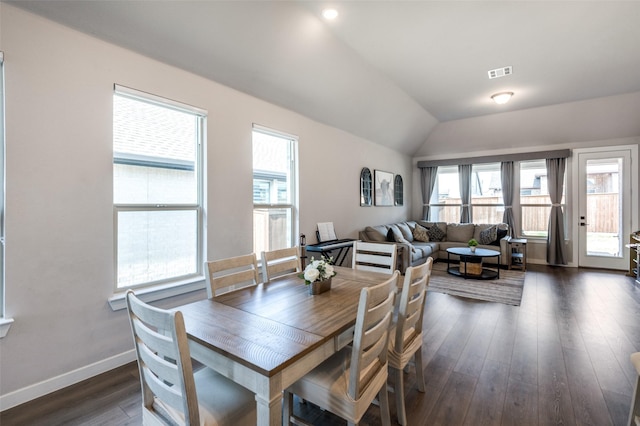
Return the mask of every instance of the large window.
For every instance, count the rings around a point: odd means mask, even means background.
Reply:
[[[297,224],[297,139],[292,136],[279,133],[254,125],[253,134],[253,201],[254,207],[253,220],[254,252],[259,254],[263,251],[275,250],[294,246]]]
[[[504,208],[501,179],[500,163],[488,163],[484,164],[473,164],[472,169],[471,196],[471,200],[473,219],[473,223],[484,223],[489,224],[502,222],[503,218]]]
[[[114,95],[113,157],[114,171],[114,199],[116,242],[117,289],[160,283],[175,282],[202,275],[203,228],[202,188],[203,176],[201,159],[206,113],[200,109],[117,86]]]
[[[547,177],[547,172],[545,160],[537,160],[533,161],[526,161],[520,162],[520,185],[521,235],[526,237],[539,238],[546,238],[548,233],[549,219],[551,208],[551,202],[548,190]],[[563,189],[563,197],[561,203],[564,211],[565,205],[566,190]]]
[[[459,176],[457,166],[442,166],[438,168],[436,182],[432,195],[430,203],[430,220],[444,222],[459,222],[460,218],[461,200],[459,188]]]

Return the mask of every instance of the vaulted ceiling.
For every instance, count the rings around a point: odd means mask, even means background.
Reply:
[[[308,1],[59,1],[4,1],[79,30],[184,69],[410,155],[419,150],[437,123],[640,91],[640,2],[634,1]],[[489,96],[502,90],[516,93],[507,105],[494,105]],[[488,70],[512,65],[513,75],[489,80]],[[339,10],[338,19],[328,22],[321,17],[322,8],[330,6]]]

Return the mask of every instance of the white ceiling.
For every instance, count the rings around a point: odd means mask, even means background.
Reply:
[[[441,122],[640,91],[640,1],[327,1],[58,1],[5,1],[74,28],[198,74],[410,155],[420,148],[437,123]],[[507,90],[516,94],[508,105],[496,106],[490,99],[490,94]],[[513,65],[512,75],[489,81],[487,70]],[[326,23],[319,14],[329,4],[341,13],[336,21]]]

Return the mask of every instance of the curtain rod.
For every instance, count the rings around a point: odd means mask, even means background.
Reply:
[[[479,157],[463,158],[440,160],[432,160],[418,161],[417,166],[419,168],[435,167],[440,166],[463,165],[472,164],[491,163],[507,161],[524,161],[545,159],[552,158],[567,158],[571,156],[571,152],[568,148],[563,150],[545,151],[499,155],[483,156]]]

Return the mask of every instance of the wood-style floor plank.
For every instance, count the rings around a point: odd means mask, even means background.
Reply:
[[[437,425],[451,426],[466,425],[506,426],[511,425],[626,425],[631,400],[632,384],[636,379],[636,373],[629,360],[629,355],[640,350],[640,286],[622,272],[528,265],[522,302],[520,307],[471,300],[430,292],[425,303],[423,355],[426,393],[419,393],[415,384],[415,367],[411,366],[405,376],[405,389],[408,424],[412,426]],[[141,425],[141,399],[137,366],[132,363],[55,393],[0,413],[0,426],[42,425],[103,425],[108,426]],[[312,424],[322,426],[345,425],[344,421],[330,413],[296,399],[294,410]],[[366,425],[380,425],[379,407],[373,405],[360,423]],[[395,401],[391,394],[390,399],[392,425],[396,424]]]

